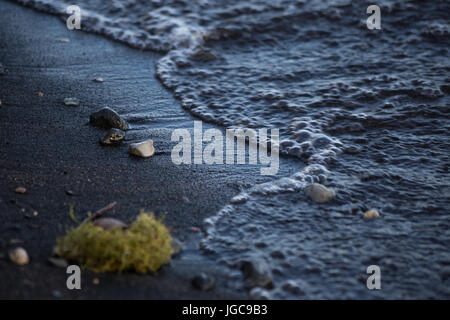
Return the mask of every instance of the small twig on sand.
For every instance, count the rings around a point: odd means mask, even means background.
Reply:
[[[117,203],[116,201],[115,201],[98,210],[93,214],[86,218],[82,223],[88,222],[93,220],[99,217],[104,213],[109,210],[113,208]]]

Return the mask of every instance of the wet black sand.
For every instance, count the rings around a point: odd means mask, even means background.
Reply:
[[[222,288],[226,278],[212,261],[198,255],[197,244],[201,234],[192,231],[192,227],[201,227],[204,218],[215,213],[243,188],[264,179],[259,174],[259,167],[236,166],[231,169],[224,166],[176,166],[171,163],[169,141],[171,129],[182,126],[191,127],[194,119],[181,109],[171,93],[164,89],[154,77],[154,64],[160,55],[149,52],[141,52],[91,34],[68,30],[59,19],[6,2],[0,2],[0,60],[6,71],[0,78],[0,178],[0,236],[0,298],[136,298],[140,299],[191,298],[243,298],[242,293],[228,291]],[[130,222],[142,208],[153,211],[158,215],[166,214],[165,221],[174,235],[185,243],[185,251],[154,276],[95,274],[85,271],[82,276],[82,290],[70,291],[66,289],[66,270],[49,265],[47,260],[51,255],[54,239],[75,223],[69,218],[69,205],[73,203],[77,217],[82,219],[88,210],[94,211],[115,200],[119,204],[107,214]],[[132,104],[134,113],[128,119],[132,126],[125,144],[118,148],[101,147],[97,141],[104,131],[86,125],[90,113],[108,104],[122,114]],[[148,159],[136,159],[129,156],[127,149],[128,141],[151,137],[155,141],[157,155]],[[205,293],[193,289],[190,283],[191,277],[202,270],[214,275],[218,284],[212,292]],[[29,252],[31,264],[21,267],[12,264],[7,257],[8,248],[22,246]],[[64,106],[63,101],[65,97],[76,97],[82,101],[79,107]],[[151,123],[154,129],[138,130],[141,122]],[[28,190],[23,196],[13,191],[20,185]],[[106,81],[100,84],[91,80],[102,76]],[[101,283],[95,286],[91,280],[97,276]],[[60,42],[59,38],[69,38],[69,42]],[[138,110],[147,112],[144,116]],[[35,218],[33,211],[39,212]]]

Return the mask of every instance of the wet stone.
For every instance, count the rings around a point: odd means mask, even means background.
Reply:
[[[123,141],[125,137],[125,132],[119,129],[113,128],[112,128],[100,138],[100,143],[103,145],[108,145],[113,146],[120,145]]]
[[[335,192],[333,189],[329,188],[317,183],[313,183],[306,187],[305,191],[308,196],[316,202],[319,203],[324,203],[328,202],[334,198],[335,196]]]
[[[91,114],[90,117],[90,123],[94,126],[110,129],[108,128],[116,128],[125,131],[129,129],[129,125],[118,113],[110,108],[106,107],[98,111]]]
[[[261,261],[254,260],[250,260],[246,261],[242,261],[240,269],[243,273],[245,279],[250,287],[271,287],[273,280],[271,271],[265,262]]]
[[[371,209],[364,213],[363,218],[367,220],[371,219],[375,219],[380,217],[380,215],[378,211],[374,209]]]
[[[193,278],[191,282],[193,287],[199,290],[204,291],[208,291],[212,289],[214,287],[215,283],[214,279],[208,275],[204,273],[200,273]]]
[[[129,150],[130,154],[137,156],[146,158],[149,157],[153,156],[155,150],[153,145],[153,141],[150,139],[145,141],[131,144]]]
[[[198,49],[195,53],[191,55],[190,59],[194,61],[204,62],[211,61],[216,59],[216,56],[210,52],[206,50],[202,49]]]
[[[64,104],[67,106],[79,106],[80,102],[79,99],[75,98],[65,98],[64,100]]]

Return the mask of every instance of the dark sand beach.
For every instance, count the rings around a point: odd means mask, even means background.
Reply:
[[[180,127],[192,128],[193,119],[154,77],[154,64],[160,55],[150,52],[142,52],[89,33],[69,31],[58,18],[2,1],[0,5],[0,19],[2,23],[0,34],[0,60],[6,71],[0,78],[0,151],[0,210],[1,214],[0,261],[0,298],[124,298],[147,299],[188,298],[192,299],[241,298],[246,297],[238,292],[229,292],[221,287],[226,279],[214,262],[200,255],[197,248],[201,233],[194,232],[192,228],[201,228],[203,219],[215,213],[244,187],[268,179],[259,175],[259,167],[236,166],[231,169],[224,166],[175,166],[170,159],[170,131]],[[155,212],[157,216],[165,215],[164,221],[175,236],[184,243],[184,251],[155,275],[144,276],[133,274],[95,274],[85,270],[82,280],[82,290],[69,291],[66,287],[66,269],[53,267],[46,261],[51,255],[56,238],[75,225],[69,216],[69,205],[73,204],[76,216],[83,219],[88,211],[94,211],[116,200],[118,205],[105,215],[128,221],[132,221],[141,209]],[[116,148],[103,147],[97,141],[104,131],[87,125],[90,113],[109,105],[121,114],[131,105],[136,116],[127,118],[132,127],[123,145]],[[128,140],[153,138],[156,148],[156,155],[148,159],[137,159],[129,156],[127,148]],[[211,292],[201,292],[191,287],[191,278],[203,270],[216,278],[216,288]],[[29,265],[18,267],[9,261],[7,253],[9,248],[22,245],[28,251],[31,261]],[[65,106],[63,100],[67,97],[77,97],[81,102],[79,107]],[[152,130],[139,130],[140,123],[150,123]],[[18,195],[13,191],[18,187],[26,187],[27,193]],[[91,81],[97,77],[105,78],[104,84]],[[101,284],[93,284],[92,279],[98,277]],[[68,38],[70,42],[61,42],[60,38]],[[147,112],[143,117],[138,111]]]
[[[275,1],[201,1],[81,0],[82,30],[68,30],[65,21],[70,0],[0,0],[0,138],[0,298],[13,299],[246,299],[446,299],[450,296],[449,133],[450,78],[448,1],[394,0],[380,4],[381,28],[370,28],[366,3],[345,0]],[[68,211],[72,205],[77,220],[115,201],[117,205],[103,215],[130,223],[142,209],[163,218],[173,237],[182,242],[184,249],[153,275],[82,272],[82,291],[66,289],[66,269],[49,264],[57,238],[76,225]],[[279,130],[280,140],[270,146],[280,154],[278,174],[271,176],[261,175],[261,165],[173,164],[171,133],[176,129],[187,129],[192,136],[195,119],[203,121],[203,129],[214,128],[222,135],[227,129]],[[98,140],[106,131],[88,124],[91,113],[108,106],[116,111],[131,125],[121,146],[102,146]],[[148,159],[129,155],[130,144],[152,138],[157,153]],[[215,289],[206,292],[194,289],[191,279],[202,272],[215,279]],[[14,265],[7,253],[14,247],[26,248],[31,262],[23,266]],[[64,105],[66,97],[80,100],[79,106]],[[379,285],[370,287],[369,279],[375,277]],[[14,191],[19,187],[27,189],[23,194]],[[378,270],[378,276],[370,276],[370,270]]]

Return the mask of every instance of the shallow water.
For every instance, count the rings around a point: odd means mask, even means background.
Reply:
[[[449,163],[450,61],[449,57],[450,31],[448,15],[450,5],[449,1],[380,1],[382,30],[368,30],[366,26],[366,4],[349,1],[226,1],[114,1],[88,0],[78,2],[83,11],[82,29],[100,33],[139,48],[166,52],[156,67],[156,75],[194,116],[224,127],[281,128],[280,153],[306,163],[302,171],[274,182],[253,186],[232,200],[221,212],[206,221],[207,233],[201,245],[205,252],[233,270],[240,260],[265,261],[272,270],[275,287],[267,292],[275,298],[450,298],[450,194]],[[305,196],[303,188],[314,180],[336,189],[337,199],[327,204],[315,204]],[[17,2],[62,15],[70,1],[17,0]],[[366,287],[366,267],[373,264],[381,267],[382,291],[369,291]],[[230,287],[243,287],[242,275],[239,271],[230,271]],[[381,213],[381,219],[370,221],[362,220],[362,214],[373,207]]]

